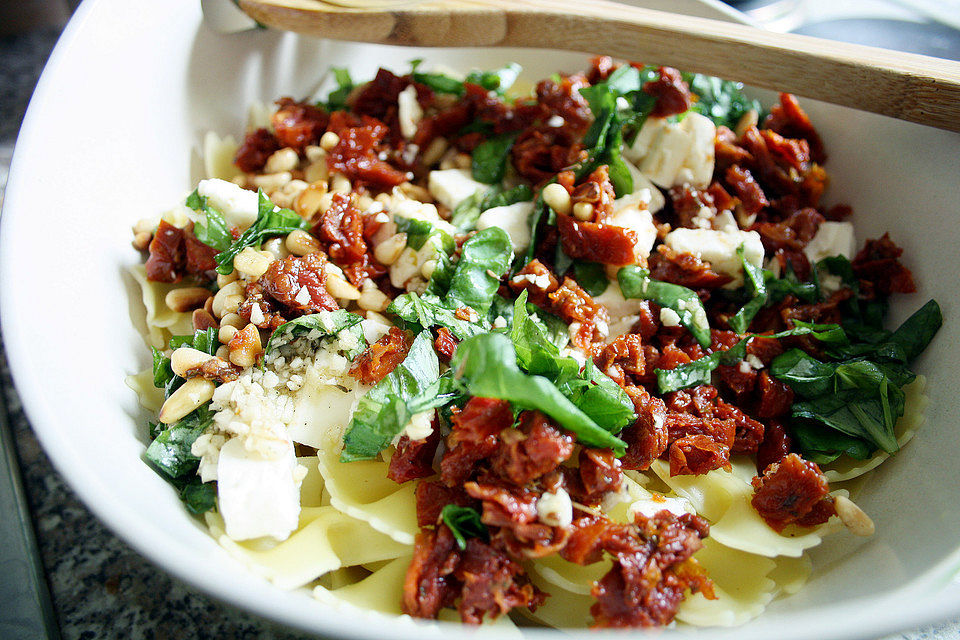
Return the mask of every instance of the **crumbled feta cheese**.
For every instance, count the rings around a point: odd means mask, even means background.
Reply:
[[[678,174],[684,173],[683,182],[687,182],[696,188],[706,188],[712,179],[714,170],[716,127],[712,120],[706,116],[696,113],[688,113],[680,125],[686,133],[690,135],[692,142]]]
[[[298,527],[300,508],[297,466],[293,445],[288,439],[284,444],[283,453],[276,457],[263,457],[259,452],[248,450],[240,438],[232,438],[220,448],[217,469],[218,495],[218,509],[224,520],[227,535],[234,540],[244,540],[268,536],[283,541]]]
[[[662,325],[670,327],[680,326],[680,315],[675,311],[667,307],[662,307],[660,311],[660,321]]]
[[[737,231],[739,228],[732,212],[728,210],[723,210],[713,217],[712,221],[712,226],[715,230],[727,232]]]
[[[672,231],[664,238],[667,246],[679,253],[689,253],[709,263],[714,271],[731,276],[733,280],[726,288],[734,288],[743,283],[742,265],[736,251],[740,245],[744,245],[744,256],[747,261],[759,268],[763,265],[764,251],[759,234],[754,231],[719,231],[708,229],[692,229],[680,228]]]
[[[564,489],[558,488],[556,493],[544,492],[537,500],[536,507],[539,520],[543,523],[552,526],[566,527],[572,523],[572,514],[573,516],[572,503],[570,497]]]
[[[403,250],[398,258],[389,268],[390,280],[392,285],[399,289],[404,289],[408,281],[415,276],[419,274],[420,270],[418,263],[418,253],[413,249],[408,247]]]
[[[638,165],[639,170],[655,184],[664,188],[669,188],[675,184],[677,174],[689,154],[694,142],[693,136],[683,128],[681,124],[676,124],[667,122],[660,125],[658,130],[642,160]],[[656,119],[648,118],[647,123]]]
[[[804,248],[804,253],[812,264],[830,256],[843,256],[851,260],[855,253],[855,241],[853,225],[847,222],[839,222],[825,221],[820,226],[816,234]]]
[[[251,306],[250,317],[250,321],[254,324],[259,326],[261,324],[265,322],[265,317],[259,303],[255,303]]]
[[[410,440],[417,441],[424,440],[432,434],[433,430],[432,422],[435,413],[434,409],[424,411],[414,414],[405,426],[401,435],[406,435]]]
[[[389,206],[389,211],[392,215],[429,222],[436,228],[443,230],[452,235],[456,233],[456,228],[447,221],[441,218],[434,204],[426,203],[407,198],[396,189]],[[397,232],[394,225],[391,236]]]
[[[533,210],[534,206],[533,202],[520,202],[509,205],[494,207],[485,211],[479,216],[476,226],[479,231],[491,227],[499,227],[508,234],[516,256],[522,253],[529,247],[530,239],[529,217]]]
[[[648,518],[652,517],[662,510],[666,510],[678,516],[688,513],[695,513],[695,510],[690,502],[684,498],[680,497],[673,498],[654,494],[650,497],[634,501],[629,507],[627,513],[628,519],[632,521],[634,517],[638,513]]]
[[[479,190],[488,188],[489,186],[472,179],[471,170],[463,169],[431,170],[428,179],[428,189],[431,195],[440,203],[452,210],[464,200],[471,196]]]
[[[745,360],[753,369],[758,370],[764,368],[764,363],[759,357],[754,354],[748,354]]]
[[[497,316],[497,317],[492,324],[493,328],[502,329],[507,327],[507,323],[506,319],[502,316]]]
[[[244,230],[252,225],[257,219],[259,208],[259,204],[257,192],[248,190],[228,181],[217,179],[200,180],[197,189],[199,195],[207,198],[208,204],[219,211],[227,224],[237,226],[240,230]]]
[[[738,366],[738,370],[743,374],[750,374],[753,370],[749,363],[745,360],[740,362]]]
[[[226,441],[226,437],[220,434],[208,433],[203,433],[196,439],[191,447],[191,454],[200,459],[198,473],[203,483],[217,480],[217,466],[219,459],[219,452]]]
[[[547,120],[546,125],[552,128],[556,128],[564,126],[565,120],[562,116],[554,114]]]
[[[633,205],[642,209],[646,209],[651,213],[656,213],[665,206],[665,198],[663,194],[633,163],[624,161],[633,180],[633,192],[614,200],[613,210],[616,211],[625,206]]]
[[[368,312],[367,318],[361,321],[361,327],[363,331],[365,339],[371,344],[375,342],[385,335],[389,330],[391,325],[387,319],[380,315],[372,312]]]
[[[652,215],[649,211],[635,206],[627,206],[615,210],[613,214],[607,218],[606,223],[612,225],[633,230],[637,237],[636,248],[639,256],[645,258],[649,256],[657,237],[657,230],[653,223]]]
[[[398,94],[398,118],[401,134],[407,140],[412,139],[416,133],[418,124],[423,116],[423,110],[418,101],[416,88],[412,83]]]

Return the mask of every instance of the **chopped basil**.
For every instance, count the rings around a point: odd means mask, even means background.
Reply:
[[[185,346],[194,348],[204,352],[210,355],[215,355],[220,345],[217,329],[211,327],[205,330],[197,330],[192,336],[188,335],[184,336],[174,336],[170,339],[168,344],[169,348],[175,350],[180,347]]]
[[[710,329],[705,310],[699,297],[695,291],[682,286],[651,279],[648,270],[637,266],[629,266],[618,270],[618,282],[624,298],[630,298],[650,300],[661,306],[673,310],[680,318],[680,323],[687,328],[701,346],[707,348],[711,343]]]
[[[415,250],[419,251],[428,240],[434,241],[438,249],[447,253],[452,253],[455,248],[454,240],[447,231],[428,221],[414,218],[408,218],[398,215],[393,218],[397,226],[397,232],[407,233],[407,246]]]
[[[185,201],[186,206],[203,214],[196,222],[193,229],[194,235],[203,243],[219,251],[227,250],[233,241],[233,237],[221,213],[216,209],[208,204],[207,198],[199,195],[198,189],[193,191]]]
[[[191,448],[194,442],[213,421],[213,413],[206,403],[176,423],[165,427],[147,448],[145,456],[167,479],[177,479],[196,471],[200,459],[192,455]]]
[[[548,339],[545,333],[526,310],[528,293],[524,289],[514,303],[512,318],[512,330],[510,334],[516,353],[516,359],[521,368],[532,374],[543,375],[553,381],[579,375],[580,364],[571,357],[561,357],[559,347]]]
[[[167,398],[186,381],[173,372],[170,358],[164,355],[161,351],[151,347],[153,355],[153,363],[154,383],[155,387],[164,389]],[[220,345],[216,328],[209,328],[205,330],[198,330],[191,336],[173,336],[169,341],[168,345],[170,349],[175,350],[180,347],[185,346],[197,349],[211,355],[215,354]]]
[[[330,337],[348,329],[355,338],[358,346],[347,350],[351,360],[361,351],[366,348],[367,344],[360,324],[363,318],[357,314],[340,309],[333,311],[324,311],[299,317],[283,324],[273,331],[264,348],[264,352],[268,353],[274,348],[278,346],[280,341],[287,342],[293,339],[297,335],[307,334],[315,330],[320,333],[318,337]]]
[[[746,289],[751,298],[735,315],[728,320],[730,327],[738,334],[746,333],[752,321],[756,315],[766,304],[768,295],[766,289],[764,271],[745,259],[744,245],[740,244],[737,251],[745,276]]]
[[[606,289],[609,284],[604,265],[599,263],[580,261],[574,261],[573,264],[574,277],[578,284],[590,295],[594,297],[601,295]]]
[[[517,353],[509,337],[496,333],[488,333],[467,339],[460,343],[451,362],[454,375],[471,395],[507,400],[522,409],[536,409],[550,416],[563,428],[573,433],[583,445],[601,448],[612,448],[617,455],[623,455],[627,444],[601,427],[585,413],[574,405],[556,386],[543,376],[526,374],[517,366]]]
[[[489,531],[483,523],[479,512],[469,507],[463,507],[453,504],[446,504],[441,511],[441,520],[451,531],[457,543],[458,547],[462,550],[466,549],[467,539],[474,538],[489,539]]]
[[[513,248],[509,237],[505,231],[497,227],[490,227],[476,233],[462,245],[460,258],[453,271],[445,298],[446,306],[454,308],[461,305],[470,307],[485,317],[500,285],[500,278],[509,270],[513,256]]]
[[[476,84],[490,91],[495,91],[501,94],[510,88],[515,82],[523,68],[518,63],[509,63],[501,68],[489,71],[472,71],[465,77],[465,83],[469,83]]]
[[[516,132],[495,136],[487,139],[475,148],[472,155],[472,175],[475,180],[488,184],[496,184],[501,182],[505,176],[507,163],[510,155],[510,150],[517,136]]]
[[[743,115],[752,109],[762,116],[763,109],[758,101],[749,99],[742,92],[743,84],[705,75],[684,73],[683,77],[689,85],[691,92],[697,95],[697,100],[690,109],[708,117],[718,126],[724,125],[734,130]]]
[[[498,184],[485,191],[481,189],[458,204],[451,214],[451,223],[455,225],[459,231],[464,232],[472,230],[475,226],[480,214],[489,209],[532,200],[533,196],[529,187],[522,184],[508,190],[503,190]]]
[[[344,68],[332,68],[331,70],[337,83],[338,87],[329,93],[326,103],[324,106],[328,112],[347,109],[347,98],[355,87],[348,69]]]
[[[213,482],[203,483],[198,476],[193,476],[190,481],[183,485],[180,491],[180,498],[184,503],[188,511],[196,515],[200,515],[210,510],[214,509],[217,495],[217,485]]]
[[[417,336],[405,359],[395,369],[361,397],[345,434],[341,462],[372,459],[403,431],[418,406],[421,412],[438,394],[437,382],[440,377],[438,358],[433,348],[431,335],[427,330]]]
[[[477,321],[473,322],[456,317],[455,310],[447,307],[439,297],[431,294],[420,295],[412,292],[395,297],[386,311],[398,317],[406,328],[418,331],[428,329],[435,326],[448,328],[454,336],[461,340],[488,331],[490,327],[485,318],[479,317]]]
[[[215,256],[218,267],[217,272],[225,275],[233,272],[233,262],[235,258],[244,248],[257,245],[270,236],[285,235],[297,229],[304,230],[309,228],[308,223],[296,213],[289,209],[282,209],[273,204],[262,191],[258,189],[259,207],[258,216],[253,225],[242,233],[240,237],[227,248]]]

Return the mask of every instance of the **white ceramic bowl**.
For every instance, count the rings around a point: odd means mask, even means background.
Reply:
[[[292,35],[260,31],[224,37],[201,27],[198,2],[86,1],[64,34],[38,86],[17,145],[0,230],[0,305],[6,348],[27,414],[55,465],[90,508],[120,536],[167,571],[224,600],[294,626],[343,638],[469,637],[461,627],[403,624],[376,615],[342,616],[301,592],[280,592],[229,557],[186,512],[169,486],[140,460],[145,444],[144,416],[122,378],[149,363],[140,336],[130,324],[131,285],[124,268],[140,259],[130,246],[130,225],[138,218],[160,212],[185,195],[198,175],[196,147],[205,130],[240,133],[249,101],[310,94],[325,67],[349,65],[360,79],[371,75],[380,63],[399,68],[415,56],[457,67],[489,66],[518,59],[532,79],[585,66],[583,55],[507,50],[417,50],[305,41]],[[960,589],[952,584],[960,545],[959,402],[952,388],[960,363],[960,324],[957,320],[955,248],[960,242],[959,136],[809,101],[804,103],[826,140],[833,183],[828,200],[852,203],[860,239],[891,230],[921,285],[919,294],[897,300],[896,320],[934,296],[943,307],[947,323],[917,367],[930,378],[928,424],[905,450],[883,466],[862,495],[862,504],[876,521],[878,534],[865,542],[841,533],[815,552],[815,576],[801,594],[776,602],[761,618],[742,628],[697,633],[697,637],[752,639],[865,638],[960,614]],[[720,15],[716,6],[690,0],[672,5],[705,14]]]

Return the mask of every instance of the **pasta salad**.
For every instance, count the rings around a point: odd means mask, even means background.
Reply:
[[[330,71],[337,87],[319,99],[280,98],[272,107],[254,106],[242,141],[208,133],[203,152],[207,175],[177,208],[134,225],[134,244],[147,258],[132,271],[141,288],[153,367],[128,379],[153,414],[145,457],[225,548],[283,589],[309,587],[325,603],[418,618],[512,625],[520,621],[560,627],[736,626],[760,614],[772,599],[799,591],[812,569],[807,552],[838,531],[870,536],[875,525],[850,496],[866,475],[907,443],[923,422],[924,380],[909,368],[943,323],[932,299],[892,331],[883,324],[891,297],[917,289],[889,235],[857,245],[849,206],[824,204],[826,147],[795,97],[785,94],[768,110],[743,94],[739,83],[598,57],[584,73],[551,76],[527,91],[517,88],[518,65],[464,75],[425,71],[419,60],[402,76],[382,68],[372,80],[356,84],[344,68]]]

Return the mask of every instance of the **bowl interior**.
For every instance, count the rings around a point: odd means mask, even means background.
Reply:
[[[459,635],[457,627],[400,624],[375,615],[345,618],[302,593],[280,592],[229,558],[185,511],[171,489],[139,459],[146,442],[145,417],[122,378],[149,366],[148,353],[129,319],[136,307],[133,285],[125,270],[141,258],[130,246],[130,224],[175,205],[199,176],[198,144],[207,130],[241,135],[249,102],[313,94],[328,66],[348,66],[356,78],[371,77],[379,65],[403,71],[416,56],[454,68],[492,67],[516,59],[530,80],[585,67],[586,55],[502,49],[424,50],[316,41],[263,30],[223,36],[202,27],[197,3],[178,3],[147,13],[146,3],[103,0],[85,4],[64,36],[36,92],[17,147],[0,230],[0,301],[5,341],[17,385],[34,426],[56,466],[95,513],[132,545],[164,568],[219,597],[290,624],[344,637]],[[865,637],[960,612],[956,591],[941,591],[957,569],[960,480],[952,465],[960,456],[956,429],[960,404],[949,389],[950,373],[960,365],[960,323],[953,321],[953,257],[958,233],[957,135],[824,104],[803,102],[826,142],[832,183],[826,201],[853,205],[858,241],[889,231],[904,251],[921,291],[896,300],[893,318],[899,321],[932,296],[941,303],[947,323],[916,368],[928,377],[928,422],[913,442],[870,479],[860,502],[876,521],[878,534],[865,542],[840,533],[815,552],[815,576],[801,593],[774,604],[758,622],[715,637],[830,637]]]

